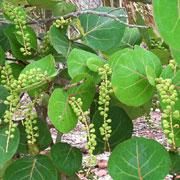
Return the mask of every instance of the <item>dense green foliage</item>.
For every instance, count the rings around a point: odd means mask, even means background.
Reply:
[[[128,19],[131,15],[122,8],[107,7],[109,1],[105,1],[105,6],[81,11],[74,4],[63,1],[45,0],[30,0],[26,1],[10,0],[4,1],[0,0],[0,116],[0,179],[5,180],[41,180],[78,179],[77,174],[82,168],[82,153],[79,149],[61,141],[61,136],[73,130],[79,121],[82,123],[83,137],[87,139],[86,149],[89,155],[86,160],[86,165],[88,169],[85,173],[86,178],[91,180],[91,167],[97,163],[96,155],[107,151],[111,152],[108,164],[108,172],[114,180],[151,180],[163,180],[167,174],[172,174],[175,178],[180,172],[180,157],[178,148],[180,147],[180,30],[180,0],[154,0],[152,4],[154,11],[154,17],[157,30],[146,26],[142,13],[136,12],[136,25],[128,24]],[[140,137],[132,137],[133,129],[133,120],[144,115],[148,115],[152,107],[152,100],[155,95],[160,103],[162,114],[162,129],[167,138],[170,151],[166,150],[164,146],[154,140]],[[55,142],[53,141],[50,132],[50,128],[55,128],[58,132]],[[29,98],[27,103],[22,102],[24,97]],[[151,1],[142,0],[144,6]],[[44,150],[48,148],[48,152],[44,155]],[[114,1],[114,6],[117,6],[117,1]],[[145,49],[142,44],[148,45]]]

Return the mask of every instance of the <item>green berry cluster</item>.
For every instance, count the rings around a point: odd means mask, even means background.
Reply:
[[[93,154],[94,149],[95,151],[95,146],[97,145],[95,131],[94,125],[93,123],[89,124],[88,125],[88,121],[89,117],[88,116],[89,112],[87,111],[83,112],[82,107],[83,103],[81,99],[81,98],[76,99],[74,96],[70,98],[69,103],[70,104],[72,108],[79,120],[83,122],[84,126],[82,126],[82,130],[86,130],[87,131],[87,135],[88,141],[86,147],[88,150],[90,156],[91,157],[87,158],[87,166],[91,166],[92,165],[97,164],[96,159],[96,158]]]
[[[6,62],[4,66],[0,66],[1,78],[1,83],[5,86],[3,87],[7,87],[5,88],[9,90],[9,91],[13,89],[12,88],[11,86],[14,81],[15,80],[13,75],[12,74],[12,70],[11,66],[7,63]]]
[[[43,47],[40,49],[40,53],[44,53],[43,54],[47,52],[49,49],[50,39],[49,35],[49,31],[48,31],[46,36],[44,36],[44,40],[39,44]]]
[[[16,30],[16,34],[22,37],[23,45],[24,46],[20,48],[21,53],[22,52],[24,56],[27,56],[32,54],[30,50],[31,50],[30,35],[30,34],[24,31],[27,29],[26,20],[26,16],[23,14],[22,9],[19,8],[15,6],[9,4],[3,3],[4,13],[12,20],[15,25]]]
[[[17,89],[23,88],[33,84],[38,83],[47,79],[48,79],[47,72],[48,71],[43,72],[42,73],[41,68],[33,68],[29,70],[27,70],[24,74],[20,74],[20,77],[19,75],[18,80],[14,80],[14,81],[11,85],[12,88]]]
[[[175,87],[172,83],[172,80],[170,79],[156,78],[156,82],[157,82],[156,88],[157,88],[161,97],[163,103],[167,105],[163,111],[162,118],[164,119],[162,122],[162,124],[165,130],[164,129],[164,133],[168,136],[168,143],[173,145],[174,149],[176,148],[174,136],[174,128],[176,128],[180,126],[177,124],[173,125],[173,118],[177,119],[178,118],[180,117],[180,113],[178,110],[174,110],[174,106],[175,104],[178,100],[178,94],[176,90],[175,91]],[[169,119],[168,121],[166,120]]]
[[[9,109],[5,111],[3,118],[4,118],[4,123],[8,123],[9,125],[9,129],[4,133],[6,133],[8,137],[7,136],[6,153],[8,152],[9,142],[10,138],[14,138],[14,134],[15,128],[17,125],[18,124],[15,124],[13,120],[14,112],[21,106],[20,102],[20,98],[18,94],[17,93],[12,90],[14,90],[11,86],[11,85],[14,81],[15,80],[13,74],[12,76],[12,71],[11,67],[8,63],[4,63],[6,64],[2,67],[0,65],[1,78],[1,82],[4,86],[5,87],[9,90],[10,94],[3,103],[9,106]]]
[[[59,27],[63,29],[64,25],[67,25],[72,22],[72,19],[71,18],[65,19],[62,17],[60,19],[56,20],[53,24],[56,28],[60,28]]]
[[[37,113],[33,113],[33,110],[35,106],[37,99],[36,97],[32,102],[32,104],[28,103],[27,106],[27,108],[28,110],[22,114],[24,115],[22,116],[26,117],[25,120],[24,124],[25,126],[25,131],[27,135],[27,137],[26,135],[28,142],[27,140],[28,144],[33,144],[35,143],[37,138],[40,135],[37,132],[38,128],[37,123],[36,117],[37,119]]]
[[[171,60],[169,61],[169,65],[174,71],[176,68],[177,64],[175,60]]]
[[[163,42],[159,41],[154,38],[152,38],[151,43],[151,47],[154,49],[166,50],[165,49],[164,45],[163,47]]]
[[[100,110],[100,115],[102,115],[104,119],[104,123],[103,124],[101,128],[100,126],[100,131],[102,136],[104,136],[103,140],[108,144],[108,140],[110,137],[112,132],[111,127],[109,124],[113,121],[110,119],[108,119],[108,115],[107,113],[109,110],[109,108],[110,94],[113,93],[112,84],[108,78],[108,76],[112,74],[112,70],[110,69],[109,64],[105,64],[104,67],[105,68],[99,68],[99,74],[101,77],[102,81],[100,86],[99,87],[99,99],[98,103],[100,106],[98,108],[99,112]]]

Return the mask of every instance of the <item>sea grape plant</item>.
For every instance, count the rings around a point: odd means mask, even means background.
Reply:
[[[0,7],[0,129],[0,179],[7,180],[17,180],[22,179],[33,180],[41,180],[78,179],[78,172],[83,168],[81,150],[61,141],[62,133],[68,133],[74,129],[79,121],[82,123],[83,137],[87,139],[86,147],[89,156],[86,160],[87,171],[83,170],[86,179],[95,179],[90,169],[97,164],[96,155],[107,151],[111,153],[108,163],[108,171],[113,180],[147,180],[151,179],[162,180],[170,173],[175,179],[180,173],[179,149],[180,145],[180,34],[180,5],[179,0],[169,1],[165,0],[143,1],[138,3],[138,8],[141,3],[150,3],[153,9],[155,24],[146,24],[140,12],[136,12],[132,17],[126,8],[120,7],[107,7],[109,1],[105,0],[103,6],[82,10],[77,4],[67,3],[62,0],[55,1],[51,0],[21,0],[0,0]],[[160,109],[162,113],[162,129],[167,138],[168,150],[161,144],[154,140],[141,137],[132,137],[133,129],[133,123],[137,118],[148,114],[156,101],[160,102]],[[55,140],[52,139],[50,131],[54,127],[58,132]],[[114,1],[114,6],[118,6],[118,2]],[[24,104],[23,98],[28,98]],[[131,18],[131,23],[127,21]]]

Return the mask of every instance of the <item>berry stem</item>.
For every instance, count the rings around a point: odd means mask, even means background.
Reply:
[[[170,120],[170,123],[171,133],[174,134],[173,124],[172,111],[170,113],[170,118],[169,116]],[[172,139],[172,145],[174,150],[176,150],[176,144],[173,136]]]
[[[107,130],[108,129],[104,128],[105,132],[105,145],[104,150],[106,150],[106,143],[107,145],[110,153],[111,151],[111,150],[109,142],[107,135]],[[105,77],[105,86],[107,90],[108,88],[108,83],[107,85],[108,77],[106,72]],[[104,124],[108,123],[107,122],[106,116],[104,114]],[[106,103],[104,105],[104,110],[107,108]],[[105,113],[105,112],[104,111],[104,113]]]

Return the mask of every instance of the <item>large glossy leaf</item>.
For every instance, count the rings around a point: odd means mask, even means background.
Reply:
[[[83,49],[93,53],[95,52],[89,47],[87,46],[86,45],[71,41],[71,39],[70,41],[66,35],[66,29],[64,29],[56,28],[55,26],[51,26],[49,35],[50,35],[51,44],[52,44],[56,51],[60,54],[61,54],[67,59],[71,51],[75,48]]]
[[[4,179],[7,180],[18,180],[22,179],[27,180],[41,180],[39,179],[46,180],[57,180],[58,178],[57,171],[52,162],[47,156],[39,155],[37,157],[29,156],[22,158],[19,159],[12,163],[7,169],[5,173]]]
[[[36,144],[38,147],[40,151],[41,151],[47,148],[51,145],[52,141],[51,135],[48,127],[45,121],[38,119],[37,120],[37,124],[34,125],[38,127],[38,130],[36,131],[39,135],[36,139]],[[18,126],[20,133],[20,141],[17,152],[21,153],[28,154],[27,136],[27,133],[25,131],[25,127],[20,123]]]
[[[110,104],[111,106],[115,106],[120,107],[125,110],[127,114],[131,119],[131,120],[135,120],[140,117],[146,114],[149,114],[152,106],[152,100],[151,100],[148,102],[142,105],[137,107],[129,106],[126,105],[122,103],[117,99],[113,98],[111,98]]]
[[[158,58],[152,53],[145,50],[138,46],[137,47],[136,45],[134,50],[129,49],[125,49],[117,52],[118,53],[113,54],[109,60],[110,67],[113,69],[112,81],[114,92],[117,98],[123,103],[129,106],[139,106],[144,104],[150,100],[154,94],[156,90],[149,82],[146,73],[146,67],[149,66],[154,70],[156,77],[160,76],[161,70],[161,64]]]
[[[171,159],[171,163],[172,162],[170,174],[180,174],[180,155],[172,152],[173,153],[170,152],[169,154]]]
[[[118,22],[111,18],[100,16],[95,15],[91,14],[86,14],[79,16],[80,21],[82,26],[84,30],[84,34],[83,40],[87,41],[88,45],[94,49],[105,51],[112,48],[114,46],[122,39],[125,29],[125,25],[122,24]],[[103,12],[107,12],[113,10],[113,8],[107,7],[101,7],[94,9],[94,11]],[[112,11],[112,14],[121,15],[126,13],[121,9],[121,10]],[[121,20],[125,22],[126,20],[127,19],[121,18]]]
[[[1,118],[7,108],[7,105],[6,105],[2,102],[7,99],[6,98],[9,94],[8,90],[4,87],[5,86],[0,85],[0,116]]]
[[[132,48],[131,49],[135,46],[133,45],[140,45],[141,41],[142,41],[142,37],[138,29],[136,28],[126,28],[126,31],[125,29],[124,35],[121,41],[113,47],[113,48],[106,51],[104,51],[102,52],[108,55],[111,55],[116,52],[122,49],[128,48]]]
[[[18,128],[15,128],[15,131],[13,132],[14,136],[14,138],[10,138],[8,142],[8,147],[7,145],[8,135],[4,132],[9,130],[9,126],[5,126],[5,127],[0,128],[0,158],[1,156],[0,160],[0,164],[3,164],[10,160],[16,152],[16,151],[18,147],[20,136]]]
[[[154,179],[158,180],[162,180],[165,178],[169,171],[171,163],[169,155],[166,149],[160,144],[154,140],[150,139],[146,139],[141,137],[135,137],[131,139],[126,141],[125,141],[117,146],[112,153],[108,162],[108,170],[113,180],[118,180],[122,179],[127,180],[150,180]]]
[[[102,61],[102,59],[96,55],[92,53],[82,50],[78,49],[74,49],[70,54],[67,62],[68,66],[68,72],[71,77],[72,78],[79,74],[80,73],[86,73],[92,76],[95,82],[98,83],[100,80],[100,75],[99,77],[98,73],[92,71],[88,68],[87,63],[88,59],[100,59],[98,60]]]
[[[15,25],[9,25],[4,31],[5,35],[7,36],[10,43],[13,54],[15,57],[21,60],[25,60],[32,59],[36,56],[32,55],[24,56],[22,52],[21,53],[20,48],[21,48],[25,47],[21,45],[18,41],[16,37],[16,31],[17,31],[15,27]]]
[[[57,129],[62,132],[65,133],[66,133],[72,130],[76,126],[77,122],[77,118],[71,107],[68,103],[69,97],[67,93],[64,90],[60,89],[56,89],[51,96],[48,106],[48,113],[50,120],[56,128]]]
[[[51,149],[51,156],[53,161],[60,171],[64,173],[69,175],[78,172],[82,165],[82,154],[80,150],[78,148],[72,147],[69,144],[65,143],[56,143]]]
[[[76,76],[72,79],[71,84],[74,84],[84,80],[86,82],[84,82],[80,85],[73,87],[69,88],[67,92],[69,96],[70,95],[73,95],[73,93],[76,98],[81,98],[81,99],[83,103],[82,107],[83,111],[86,111],[89,107],[91,104],[93,100],[94,94],[95,96],[95,91],[96,89],[95,84],[92,77],[90,75],[86,74],[80,74]]]
[[[178,50],[180,50],[180,1],[178,0],[169,1],[167,0],[162,0],[158,1],[154,0],[153,2],[154,16],[156,25],[162,37],[169,45]]]
[[[108,118],[112,119],[111,127],[112,131],[111,137],[109,138],[109,142],[111,150],[113,150],[115,147],[117,145],[125,140],[129,139],[132,135],[133,127],[132,121],[128,116],[124,110],[119,107],[110,107],[108,114]],[[95,148],[95,149],[94,153],[99,154],[99,153],[103,153],[104,151],[108,151],[108,147],[105,147],[105,143],[103,139],[103,137],[100,133],[100,132],[99,128],[102,127],[104,120],[103,116],[102,115],[101,116],[99,111],[96,111],[93,117],[92,122],[94,123],[96,131],[97,143],[97,145]]]

